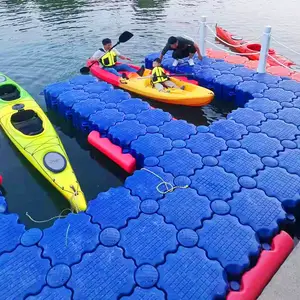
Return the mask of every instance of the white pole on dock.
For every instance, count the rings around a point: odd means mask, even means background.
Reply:
[[[200,50],[202,57],[205,57],[206,55],[206,47],[205,42],[207,34],[206,19],[208,18],[205,16],[201,16],[200,31]]]
[[[260,53],[259,62],[257,70],[258,73],[265,73],[266,71],[266,67],[269,50],[270,45],[271,33],[271,26],[266,26],[264,32],[262,39],[262,41]]]

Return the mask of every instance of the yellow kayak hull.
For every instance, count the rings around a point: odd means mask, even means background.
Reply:
[[[98,78],[125,90],[150,99],[169,104],[191,106],[203,106],[209,104],[214,98],[214,94],[211,90],[177,78],[171,77],[169,79],[179,87],[185,86],[183,90],[178,88],[172,88],[166,89],[162,92],[159,91],[152,86],[150,78],[141,78],[136,72],[124,72],[120,71],[120,73],[125,73],[130,80],[120,80],[120,78],[100,67],[98,63],[91,66],[91,73]],[[146,77],[151,74],[151,70],[146,69],[142,77]]]
[[[86,210],[87,206],[85,198],[72,168],[65,150],[54,128],[43,111],[33,98],[23,89],[16,83],[4,75],[0,73],[0,88],[6,85],[16,86],[20,96],[15,100],[3,100],[0,93],[0,124],[5,133],[16,147],[33,166],[61,193],[70,203],[73,210],[77,212]],[[33,111],[42,122],[42,132],[32,135],[25,134],[17,128],[13,123],[13,115],[21,111]],[[57,163],[61,164],[57,169]]]
[[[212,101],[214,97],[214,93],[208,89],[202,87],[188,82],[183,81],[173,77],[169,79],[179,87],[184,87],[184,90],[176,88],[171,88],[165,89],[162,93],[155,88],[153,88],[151,82],[149,78],[145,79],[139,79],[138,75],[134,73],[130,73],[128,77],[129,77],[125,84],[120,83],[120,87],[133,93],[142,95],[142,96],[158,101],[170,104],[190,106],[201,106],[208,105]],[[148,71],[143,76],[147,76]]]

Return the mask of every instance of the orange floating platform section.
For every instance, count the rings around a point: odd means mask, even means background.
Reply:
[[[136,169],[136,161],[134,157],[130,154],[128,153],[126,154],[122,153],[122,149],[121,147],[114,144],[107,138],[103,138],[100,133],[96,131],[92,131],[88,136],[88,142],[97,149],[117,164],[127,172],[129,173],[133,173]]]
[[[236,64],[245,64],[250,61],[249,60],[247,57],[234,55],[229,55],[225,57],[224,60],[229,63]]]
[[[292,75],[293,72],[287,68],[286,68],[282,66],[271,66],[267,67],[267,72],[273,75],[278,76],[284,76],[288,77]]]
[[[241,291],[232,291],[227,295],[227,300],[253,300],[257,299],[265,287],[274,275],[291,252],[294,246],[293,240],[288,233],[282,231],[272,240],[271,251],[263,250],[255,267],[250,270],[243,275],[241,283]]]

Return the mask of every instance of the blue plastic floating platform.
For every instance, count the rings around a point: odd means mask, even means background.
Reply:
[[[299,84],[276,76],[259,74],[246,68],[207,58],[197,62],[194,68],[187,65],[172,67],[172,56],[168,52],[162,64],[172,72],[184,73],[189,72],[192,78],[215,91],[220,99],[231,101],[242,107],[232,112],[228,119],[218,121],[207,127],[203,126],[196,127],[182,120],[173,120],[170,114],[159,109],[151,109],[149,104],[90,76],[78,76],[66,82],[53,84],[45,88],[44,95],[48,106],[72,121],[77,128],[86,131],[97,130],[137,158],[140,169],[126,179],[124,186],[101,193],[89,203],[87,211],[58,220],[49,228],[42,231],[36,229],[26,230],[18,221],[18,216],[7,212],[7,204],[2,196],[0,204],[0,284],[1,294],[4,299],[167,299],[224,299],[230,290],[232,278],[239,283],[245,271],[253,267],[262,250],[262,243],[269,243],[289,218],[284,209],[295,214],[300,197],[299,190],[300,183],[299,120]],[[146,57],[146,66],[150,67],[157,54]]]

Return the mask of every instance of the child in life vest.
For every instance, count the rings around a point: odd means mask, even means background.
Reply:
[[[164,88],[173,88],[184,89],[184,87],[178,87],[175,83],[170,80],[165,72],[165,71],[161,66],[161,60],[160,58],[156,58],[153,62],[153,68],[151,77],[152,79],[152,83],[157,90],[161,92],[164,91]]]

